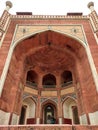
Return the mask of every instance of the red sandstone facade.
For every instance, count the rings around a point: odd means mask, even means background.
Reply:
[[[83,124],[98,125],[98,60],[98,16],[91,1],[87,6],[91,9],[91,13],[87,16],[84,16],[80,13],[73,13],[63,16],[45,16],[39,15],[37,16],[30,13],[17,13],[17,15],[13,15],[9,14],[8,10],[13,5],[9,2],[6,2],[6,8],[3,13],[0,19],[0,118],[0,124],[6,125],[29,124],[50,124],[50,116],[53,116],[55,119],[55,124]]]

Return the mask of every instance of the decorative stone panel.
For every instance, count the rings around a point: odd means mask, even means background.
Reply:
[[[57,96],[57,91],[42,91],[41,93],[41,97],[42,96],[48,97]]]
[[[80,40],[84,42],[86,42],[86,40],[84,36],[83,29],[82,25],[77,25],[71,24],[73,25],[18,25],[17,24],[16,29],[13,39],[13,43],[19,40],[25,38],[23,37],[27,37],[31,35],[45,31],[50,30],[65,34],[75,37]]]
[[[25,87],[24,92],[26,92],[34,95],[38,95],[38,90],[33,89],[28,87]]]
[[[71,88],[68,88],[61,90],[61,96],[64,95],[68,94],[73,93],[75,92],[74,87],[69,87]]]

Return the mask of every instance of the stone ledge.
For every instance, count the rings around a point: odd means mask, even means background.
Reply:
[[[98,130],[98,125],[90,126],[92,125],[64,125],[63,124],[61,125],[62,124],[58,125],[53,124],[55,125],[16,125],[18,126],[14,125],[4,126],[0,126],[0,130]]]

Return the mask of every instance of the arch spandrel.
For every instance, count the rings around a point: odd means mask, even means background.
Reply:
[[[17,46],[14,44],[16,44],[25,39],[38,33],[39,33],[50,30],[53,31],[58,32],[62,34],[64,34],[79,41],[83,44],[84,44],[83,46],[87,45],[86,44],[86,40],[85,36],[83,32],[84,32],[83,29],[82,25],[75,25],[71,24],[73,25],[18,25],[16,26],[16,30],[14,34],[12,46],[13,45]]]

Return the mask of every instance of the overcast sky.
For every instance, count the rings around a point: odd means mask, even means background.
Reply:
[[[31,12],[35,15],[65,15],[69,12],[81,12],[85,15],[87,15],[91,12],[90,11],[87,7],[87,5],[91,0],[9,0],[12,2],[13,6],[10,10],[9,12],[12,14],[16,14],[16,12]],[[0,17],[2,13],[5,8],[5,2],[8,0],[0,0]],[[94,7],[98,14],[98,0],[92,0],[92,2],[94,2]]]

